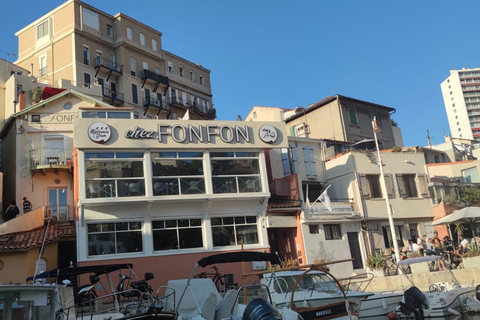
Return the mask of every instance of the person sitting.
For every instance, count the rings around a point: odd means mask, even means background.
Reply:
[[[467,252],[468,250],[469,242],[470,241],[463,236],[464,235],[459,235],[460,245],[462,249],[462,253]]]
[[[448,270],[447,269],[444,264],[442,258],[441,260],[442,250],[442,243],[439,237],[438,236],[438,232],[436,229],[434,232],[434,236],[428,241],[433,244],[433,253],[438,256],[440,256],[441,257],[437,260],[439,271],[446,270]]]

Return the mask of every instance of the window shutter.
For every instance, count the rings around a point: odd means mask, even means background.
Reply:
[[[398,174],[396,175],[397,177],[398,188],[400,196],[400,197],[405,198],[407,197],[406,189],[402,174]]]
[[[365,175],[361,175],[359,176],[360,180],[360,186],[362,195],[364,199],[370,199],[371,197],[370,183]]]
[[[391,176],[390,174],[384,174],[385,181],[387,192],[389,198],[395,198],[394,190],[392,181]]]
[[[298,161],[297,148],[296,144],[291,144],[290,146],[292,159],[294,172],[292,173],[298,173],[299,171],[299,165]]]
[[[314,159],[313,152],[313,148],[311,147],[303,147],[304,160],[306,171],[307,178],[316,178],[315,162]]]
[[[289,149],[285,148],[283,148],[281,149],[282,157],[282,161],[284,173],[285,176],[291,175],[290,162],[290,158]]]
[[[416,182],[421,195],[421,196],[425,198],[430,197],[429,191],[428,189],[427,178],[425,174],[417,174],[416,179],[417,180]]]

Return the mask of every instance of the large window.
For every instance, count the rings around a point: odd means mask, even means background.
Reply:
[[[124,197],[145,196],[144,164],[142,152],[122,153],[103,153],[97,152],[93,153],[85,152],[86,198]]]
[[[381,176],[377,175],[367,175],[366,177],[369,183],[371,198],[382,198],[382,194],[380,182],[379,177]]]
[[[258,152],[211,152],[212,183],[213,187],[213,193],[239,193],[260,192],[262,191],[259,165],[259,156]]]
[[[203,240],[201,223],[201,219],[180,219],[178,220],[166,220],[152,221],[152,225],[154,248],[155,251],[170,250],[197,248],[203,248]]]
[[[48,35],[48,20],[46,20],[37,25],[36,30],[37,28],[37,40],[38,40]]]
[[[84,118],[105,118],[124,119],[130,119],[131,117],[131,112],[129,111],[99,111],[89,110],[85,110],[81,112],[81,117]]]
[[[137,85],[132,83],[132,101],[134,104],[138,104],[138,92]]]
[[[417,187],[416,186],[415,179],[416,175],[414,174],[399,174],[398,176],[397,174],[397,179],[399,190],[400,196],[405,198],[418,197]]]
[[[141,229],[142,225],[140,221],[133,221],[135,222],[97,223],[87,224],[88,236],[88,255],[90,256],[136,252],[143,252],[142,234]]]
[[[240,216],[238,217],[234,217],[212,218],[211,220],[213,241],[214,247],[223,246],[240,246],[243,238],[243,244],[255,244],[259,243],[256,216]]]
[[[154,195],[205,194],[205,182],[203,168],[203,152],[153,152],[151,155],[152,160],[153,182]]]
[[[328,240],[337,240],[342,239],[341,228],[339,224],[326,224],[324,225],[325,239]]]

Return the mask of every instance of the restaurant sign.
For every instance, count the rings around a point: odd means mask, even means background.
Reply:
[[[310,214],[353,214],[353,209],[351,205],[346,203],[338,203],[340,204],[331,203],[332,211],[330,211],[321,203],[315,203],[309,210]]]

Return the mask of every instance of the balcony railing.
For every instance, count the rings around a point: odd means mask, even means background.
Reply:
[[[196,101],[186,101],[184,102],[183,98],[179,97],[167,97],[166,100],[166,104],[169,105],[183,106],[184,107],[202,113],[210,118],[216,118],[216,109],[212,107],[208,108],[204,105],[201,104]]]
[[[147,69],[143,69],[141,72],[141,79],[144,81],[148,80],[146,79],[152,80],[158,84],[165,85],[163,86],[168,86],[169,84],[169,78],[164,76],[148,70]]]
[[[34,169],[41,167],[50,166],[59,166],[72,167],[73,163],[72,158],[73,153],[72,150],[64,149],[36,149],[30,151],[30,158],[31,168]]]
[[[100,57],[96,57],[95,64],[95,68],[99,68],[102,67],[112,71],[114,71],[120,74],[122,74],[122,69],[121,65],[118,64],[113,61],[106,59],[104,59]]]
[[[152,96],[148,96],[143,99],[143,106],[146,107],[153,107],[164,110],[169,111],[171,110],[170,106],[164,104],[162,100]]]
[[[66,221],[73,220],[73,212],[68,205],[51,205],[45,207],[45,219],[51,219],[49,218],[55,219],[58,221]]]
[[[124,102],[124,94],[120,92],[117,90],[112,90],[111,88],[104,86],[102,90],[102,95],[107,98],[111,99],[112,103],[114,101]]]
[[[45,76],[47,73],[47,67],[43,67],[39,69],[40,76]]]

